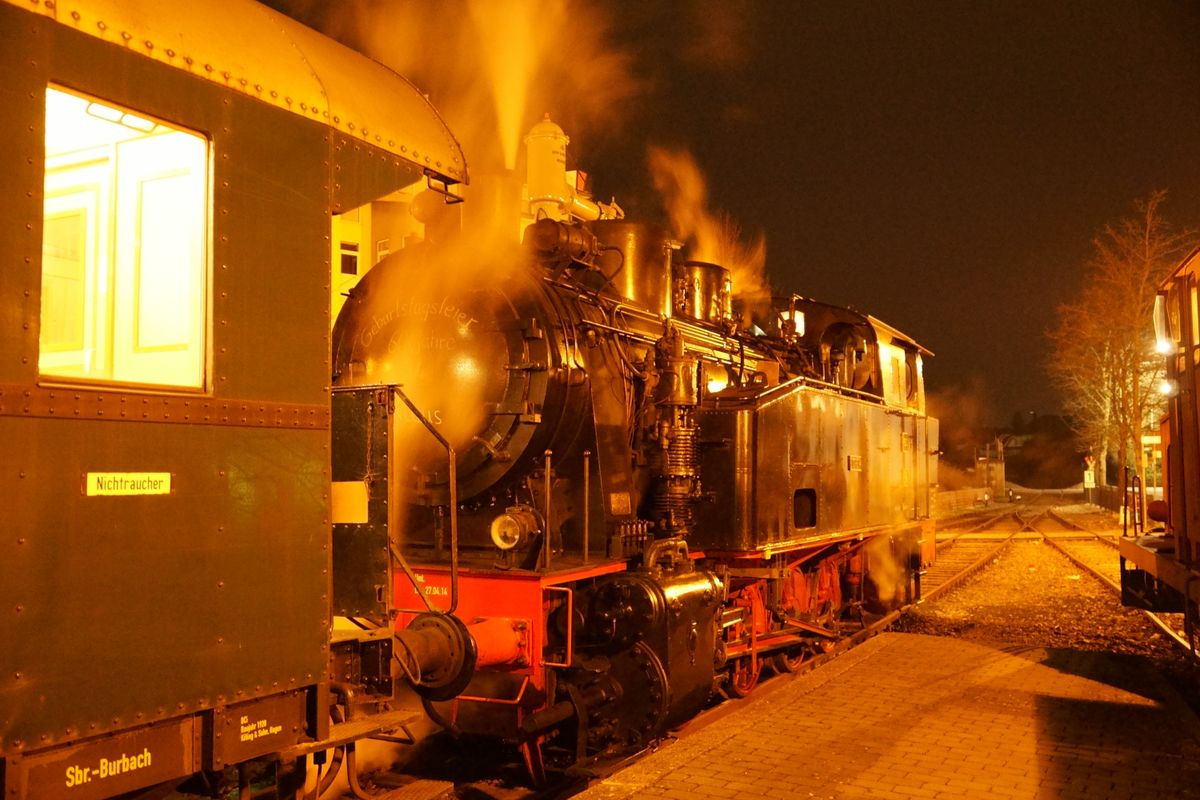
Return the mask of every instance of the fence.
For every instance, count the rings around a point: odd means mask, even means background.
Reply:
[[[986,490],[981,487],[951,491],[939,492],[935,495],[934,508],[934,515],[940,517],[965,509],[984,504]]]
[[[1100,486],[1085,490],[1085,501],[1115,513],[1120,513],[1123,507],[1125,490],[1116,486]]]

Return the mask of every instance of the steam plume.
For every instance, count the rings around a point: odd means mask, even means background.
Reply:
[[[631,55],[612,45],[610,20],[605,11],[577,0],[443,0],[436,2],[358,0],[331,4],[321,11],[305,6],[310,23],[401,73],[426,91],[464,147],[471,168],[491,171],[514,168],[522,135],[546,110],[577,139],[617,124],[627,101],[642,90]]]
[[[728,215],[710,210],[706,181],[690,154],[658,147],[650,147],[648,160],[655,186],[663,197],[674,231],[689,243],[691,258],[721,265],[730,269],[735,295],[769,296],[770,288],[765,276],[766,242],[762,233],[755,234],[748,243],[742,240],[740,228]]]

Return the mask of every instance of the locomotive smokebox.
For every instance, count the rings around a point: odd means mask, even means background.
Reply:
[[[505,281],[492,282],[487,270],[476,265],[449,262],[430,249],[416,247],[391,256],[367,273],[345,304],[333,332],[334,373],[336,385],[401,385],[433,425],[453,444],[458,455],[459,496],[467,500],[491,490],[511,472],[521,475],[523,454],[564,453],[560,439],[570,442],[590,411],[585,384],[572,378],[572,355],[554,331],[576,323],[535,278],[515,270]],[[420,479],[410,500],[419,505],[445,505],[449,495],[445,452],[410,414],[397,418],[397,433],[405,442],[398,456],[407,462],[396,474],[407,481]],[[439,274],[474,267],[467,276]]]

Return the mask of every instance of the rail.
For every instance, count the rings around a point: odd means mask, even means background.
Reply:
[[[1080,568],[1092,575],[1120,598],[1122,594],[1121,585],[1106,575],[1092,563],[1081,557],[1061,541],[1045,537],[1046,542]],[[1181,636],[1170,623],[1157,613],[1144,609],[1137,609],[1166,636],[1177,645],[1190,653],[1194,657],[1198,657],[1192,636]],[[1096,540],[1114,549],[1116,548],[1116,543],[1094,534]]]
[[[388,389],[403,402],[413,415],[434,437],[446,449],[448,462],[448,500],[451,538],[450,547],[451,566],[450,571],[450,594],[449,607],[442,610],[447,614],[454,614],[459,600],[458,582],[459,574],[459,546],[457,486],[457,458],[454,448],[402,390],[399,385],[388,385]],[[410,570],[406,572],[414,584],[414,590],[420,595],[425,595]],[[412,613],[405,609],[398,609],[403,613]]]

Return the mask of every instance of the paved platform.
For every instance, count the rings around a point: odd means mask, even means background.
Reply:
[[[778,678],[729,712],[577,795],[585,800],[740,798],[958,798],[1120,800],[1200,797],[1200,722],[1156,672],[1138,660],[1098,653],[997,646],[915,634],[885,633],[810,673]]]

